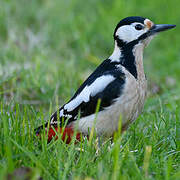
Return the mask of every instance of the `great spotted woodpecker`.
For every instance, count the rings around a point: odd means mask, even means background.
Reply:
[[[163,24],[156,25],[150,20],[146,18],[136,16],[128,17],[120,21],[117,25],[114,32],[114,40],[115,46],[112,55],[101,63],[79,88],[71,99],[50,117],[50,125],[48,133],[48,142],[55,136],[58,129],[58,121],[61,132],[65,121],[66,126],[63,131],[62,138],[64,141],[66,138],[66,143],[70,142],[74,132],[74,128],[77,127],[76,137],[79,141],[81,133],[84,137],[88,135],[94,125],[97,136],[102,136],[111,137],[118,129],[118,124],[121,116],[122,126],[122,131],[126,129],[138,116],[142,112],[146,96],[147,84],[144,72],[143,61],[143,53],[144,49],[154,36],[158,33],[175,27],[175,25]],[[95,112],[98,99],[100,99],[100,107],[95,122]],[[36,135],[39,135],[43,126],[38,127],[36,130]],[[46,123],[44,127],[47,129],[48,123]],[[59,121],[57,120],[59,116]]]

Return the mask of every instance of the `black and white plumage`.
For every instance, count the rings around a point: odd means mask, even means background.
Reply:
[[[108,136],[112,136],[114,132],[118,129],[118,123],[121,116],[122,122],[122,127],[125,129],[129,123],[135,120],[141,112],[143,108],[146,95],[146,88],[147,88],[143,65],[143,51],[145,47],[156,33],[175,27],[174,25],[156,25],[148,19],[140,17],[128,17],[119,22],[115,29],[114,34],[115,47],[112,55],[100,64],[96,69],[79,88],[72,98],[50,117],[50,125],[56,127],[57,125],[57,115],[60,120],[60,127],[63,126],[63,122],[67,120],[66,126],[72,127],[76,126],[78,131],[86,136],[94,124],[95,116],[95,112],[98,100],[99,98],[101,101],[100,108],[95,125],[95,129],[98,136],[103,135]],[[42,126],[37,129],[37,135],[42,127]],[[78,114],[80,115],[80,119],[78,121]]]

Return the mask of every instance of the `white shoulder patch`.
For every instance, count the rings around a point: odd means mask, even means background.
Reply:
[[[106,75],[102,76],[96,79],[88,88],[90,92],[90,95],[93,96],[94,96],[98,93],[104,90],[107,85],[115,79],[115,77],[111,75]]]
[[[62,108],[60,111],[60,117],[64,116],[64,110]]]
[[[98,93],[103,91],[109,83],[113,81],[115,78],[111,75],[104,75],[98,78],[90,85],[85,87],[77,97],[64,106],[64,109],[68,110],[66,111],[71,111],[75,109],[77,107],[83,102],[88,102],[90,100],[90,96],[94,96]]]

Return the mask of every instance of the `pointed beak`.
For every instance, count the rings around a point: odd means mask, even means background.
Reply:
[[[159,24],[152,26],[152,27],[149,31],[149,35],[153,35],[160,32],[165,31],[169,29],[175,28],[176,26],[177,25],[165,24]]]

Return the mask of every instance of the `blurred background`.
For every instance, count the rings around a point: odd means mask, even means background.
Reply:
[[[149,179],[167,179],[174,174],[174,179],[179,177],[180,151],[180,143],[179,139],[180,125],[180,23],[180,0],[153,0],[149,1],[141,0],[53,0],[0,0],[0,130],[0,180],[3,173],[11,172],[17,167],[36,167],[41,170],[41,175],[46,179],[68,177],[85,176],[102,179],[109,179],[114,170],[114,162],[118,162],[124,179],[128,179],[139,176],[144,177],[142,167],[147,147],[152,148],[152,155],[149,161],[150,165]],[[51,112],[56,111],[57,105],[61,105],[69,99],[80,85],[103,60],[110,56],[114,48],[113,33],[115,26],[119,21],[128,16],[141,16],[146,17],[158,24],[177,24],[176,28],[163,33],[156,37],[144,51],[144,64],[148,82],[148,98],[146,102],[144,112],[123,136],[121,146],[115,151],[110,151],[105,147],[97,160],[93,160],[96,151],[93,147],[83,153],[76,150],[69,151],[64,144],[46,145],[45,141],[39,145],[35,137],[33,129],[49,119]],[[113,161],[116,157],[112,152],[116,152],[120,159]],[[84,144],[85,148],[91,147]]]
[[[141,16],[146,17],[157,23],[162,23],[177,24],[176,29],[163,33],[156,37],[145,51],[144,60],[146,74],[149,80],[150,94],[167,95],[175,100],[179,99],[180,93],[180,31],[179,27],[180,23],[180,17],[179,8],[180,2],[177,0],[170,1],[166,0],[150,0],[152,1],[137,0],[133,1],[129,0],[103,0],[99,1],[95,0],[88,1],[78,0],[69,0],[65,1],[53,0],[33,0],[29,1],[25,0],[9,0],[5,1],[1,0],[0,3],[0,96],[2,103],[8,103],[13,102],[21,104],[28,104],[36,106],[42,105],[48,108],[51,101],[55,105],[55,97],[59,97],[59,103],[61,104],[70,98],[78,87],[84,80],[95,68],[99,64],[112,53],[114,44],[113,39],[113,32],[116,25],[120,20],[128,16]]]

